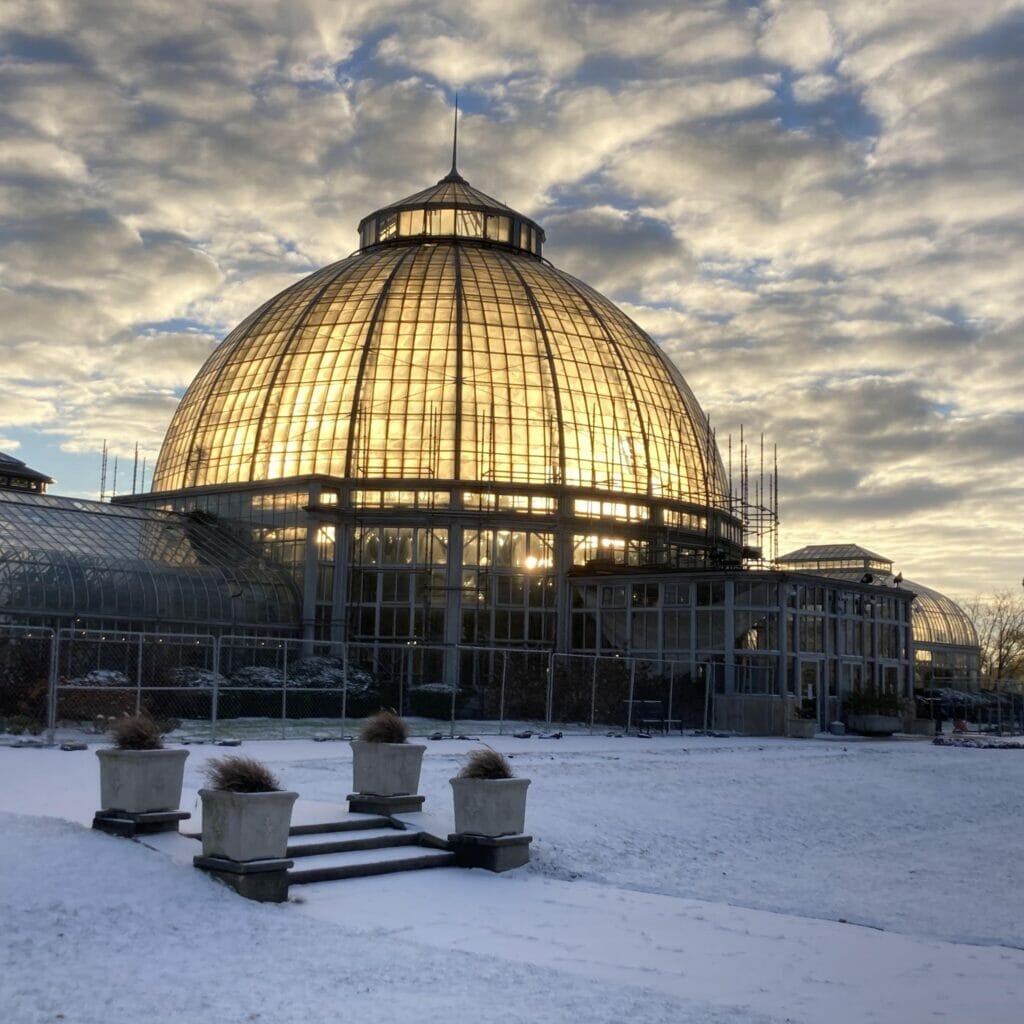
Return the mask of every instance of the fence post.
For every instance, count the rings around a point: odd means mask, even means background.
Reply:
[[[552,724],[553,710],[553,689],[554,685],[553,666],[554,651],[548,652],[546,672],[547,677],[546,712],[546,725],[550,728]]]
[[[703,725],[705,734],[708,731],[710,694],[711,676],[710,665],[705,665],[705,690],[704,713],[704,720]]]
[[[225,638],[221,635],[214,638],[213,649],[213,678],[211,704],[211,742],[215,742],[217,738],[219,691],[219,684],[221,661],[221,646]]]
[[[341,728],[342,736],[344,736],[346,731],[347,713],[347,693],[349,669],[348,643],[341,644],[343,672],[342,702],[341,715]]]
[[[629,696],[627,706],[627,714],[626,733],[628,736],[632,728],[632,718],[635,688],[635,659],[630,658],[629,685]]]
[[[136,702],[135,713],[138,715],[141,711],[142,668],[143,666],[143,649],[144,637],[141,632],[138,636],[138,643],[136,673]]]
[[[281,704],[281,739],[286,739],[287,703],[288,661],[288,647],[289,641],[287,638],[283,640],[283,662],[282,681]]]
[[[669,662],[669,691],[668,702],[667,724],[666,732],[671,732],[671,723],[673,719],[674,678],[675,662]],[[683,723],[680,720],[680,732]]]
[[[508,650],[502,653],[502,665],[500,691],[499,710],[499,735],[503,735],[504,725],[505,705],[505,701],[507,674]]]
[[[591,696],[590,719],[590,733],[593,734],[595,725],[596,713],[596,680],[598,659],[595,655],[590,658],[592,667],[591,676]]]
[[[57,709],[58,705],[57,690],[59,651],[58,630],[51,631],[48,682],[47,735],[47,743],[52,746],[56,743],[55,733]]]
[[[455,657],[459,666],[459,671],[457,675],[452,678],[451,685],[450,719],[449,722],[449,738],[454,738],[454,725],[456,714],[456,705],[458,688],[457,681],[461,678],[462,666],[461,662],[462,654],[462,648],[457,645],[455,649]]]

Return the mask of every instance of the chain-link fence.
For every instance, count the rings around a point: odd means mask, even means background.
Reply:
[[[52,691],[51,668],[54,662],[55,635],[52,630],[30,628],[0,624],[0,729],[11,736],[38,736],[45,731],[50,720],[50,695]]]
[[[55,649],[56,668],[53,707],[53,722],[101,733],[106,731],[112,718],[144,710],[166,731],[179,730],[184,722],[213,722],[215,709],[209,681],[216,676],[217,644],[212,636],[80,630],[62,630],[57,633]]]
[[[724,665],[627,657],[555,654],[548,650],[433,645],[410,642],[333,644],[253,636],[213,636],[41,629],[0,624],[0,731],[8,735],[37,734],[56,727],[105,733],[112,718],[142,710],[184,739],[335,736],[350,735],[359,720],[381,707],[393,708],[408,719],[415,733],[453,735],[471,731],[515,732],[539,728],[587,732],[609,731],[654,732],[716,728],[753,733],[776,732],[774,718],[793,712],[769,679],[737,678],[735,687],[727,688]],[[1006,680],[982,689],[975,683],[951,680],[915,693],[915,717],[936,720],[943,729],[1024,734],[1024,683]]]

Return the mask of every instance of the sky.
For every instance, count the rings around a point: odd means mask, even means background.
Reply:
[[[907,576],[961,598],[1019,586],[1024,572],[1024,349],[1020,311],[1024,294],[1024,3],[995,0],[683,2],[455,0],[166,0],[5,0],[0,17],[0,448],[57,478],[56,493],[97,496],[103,440],[119,463],[118,492],[130,489],[136,442],[149,472],[177,401],[213,347],[243,317],[275,292],[357,248],[356,224],[366,213],[434,182],[448,170],[454,93],[461,99],[459,168],[472,184],[538,220],[547,229],[546,257],[616,301],[669,352],[708,413],[723,448],[729,435],[772,445],[778,445],[782,552],[811,543],[858,543],[892,559]]]

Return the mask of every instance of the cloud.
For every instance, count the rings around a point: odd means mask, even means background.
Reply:
[[[309,272],[354,250],[360,217],[441,177],[449,167],[452,89],[462,89],[460,168],[475,185],[541,221],[554,262],[614,297],[676,361],[724,438],[739,431],[779,443],[784,537],[802,543],[857,539],[898,559],[912,578],[964,592],[992,589],[1009,570],[999,550],[1024,550],[1020,517],[1024,440],[1019,382],[1024,374],[1023,192],[1024,26],[1017,6],[996,0],[762,2],[519,4],[513,18],[500,0],[299,0],[288,4],[147,0],[124,4],[9,1],[0,11],[0,348],[5,359],[0,434],[21,441],[20,455],[45,469],[47,451],[92,452],[107,438],[126,459],[138,441],[151,457],[182,389],[220,338],[261,302]],[[76,486],[95,488],[94,457]]]
[[[813,72],[831,59],[835,51],[835,38],[830,18],[822,5],[794,0],[777,0],[769,6],[770,13],[759,41],[759,50],[767,58],[802,72]]]

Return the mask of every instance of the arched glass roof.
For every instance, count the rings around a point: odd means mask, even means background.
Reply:
[[[918,595],[912,606],[913,616],[912,624],[915,644],[932,646],[936,645],[978,648],[978,637],[972,620],[962,608],[945,595],[912,581],[906,580],[902,585]]]
[[[356,480],[565,486],[613,494],[621,501],[666,499],[727,510],[725,473],[704,414],[678,370],[643,331],[598,292],[548,264],[519,242],[499,243],[453,225],[435,237],[402,233],[400,216],[396,235],[383,244],[377,225],[368,248],[289,287],[247,318],[214,352],[182,399],[165,439],[152,483],[156,492],[318,474]],[[480,207],[486,237],[488,216],[520,217],[451,175],[438,185],[369,217],[375,226],[394,213]]]
[[[0,491],[0,614],[16,610],[19,616],[102,619],[106,622],[152,622],[170,627],[183,623],[269,625],[294,628],[300,619],[299,593],[288,574],[259,560],[246,546],[205,518],[55,496]]]

